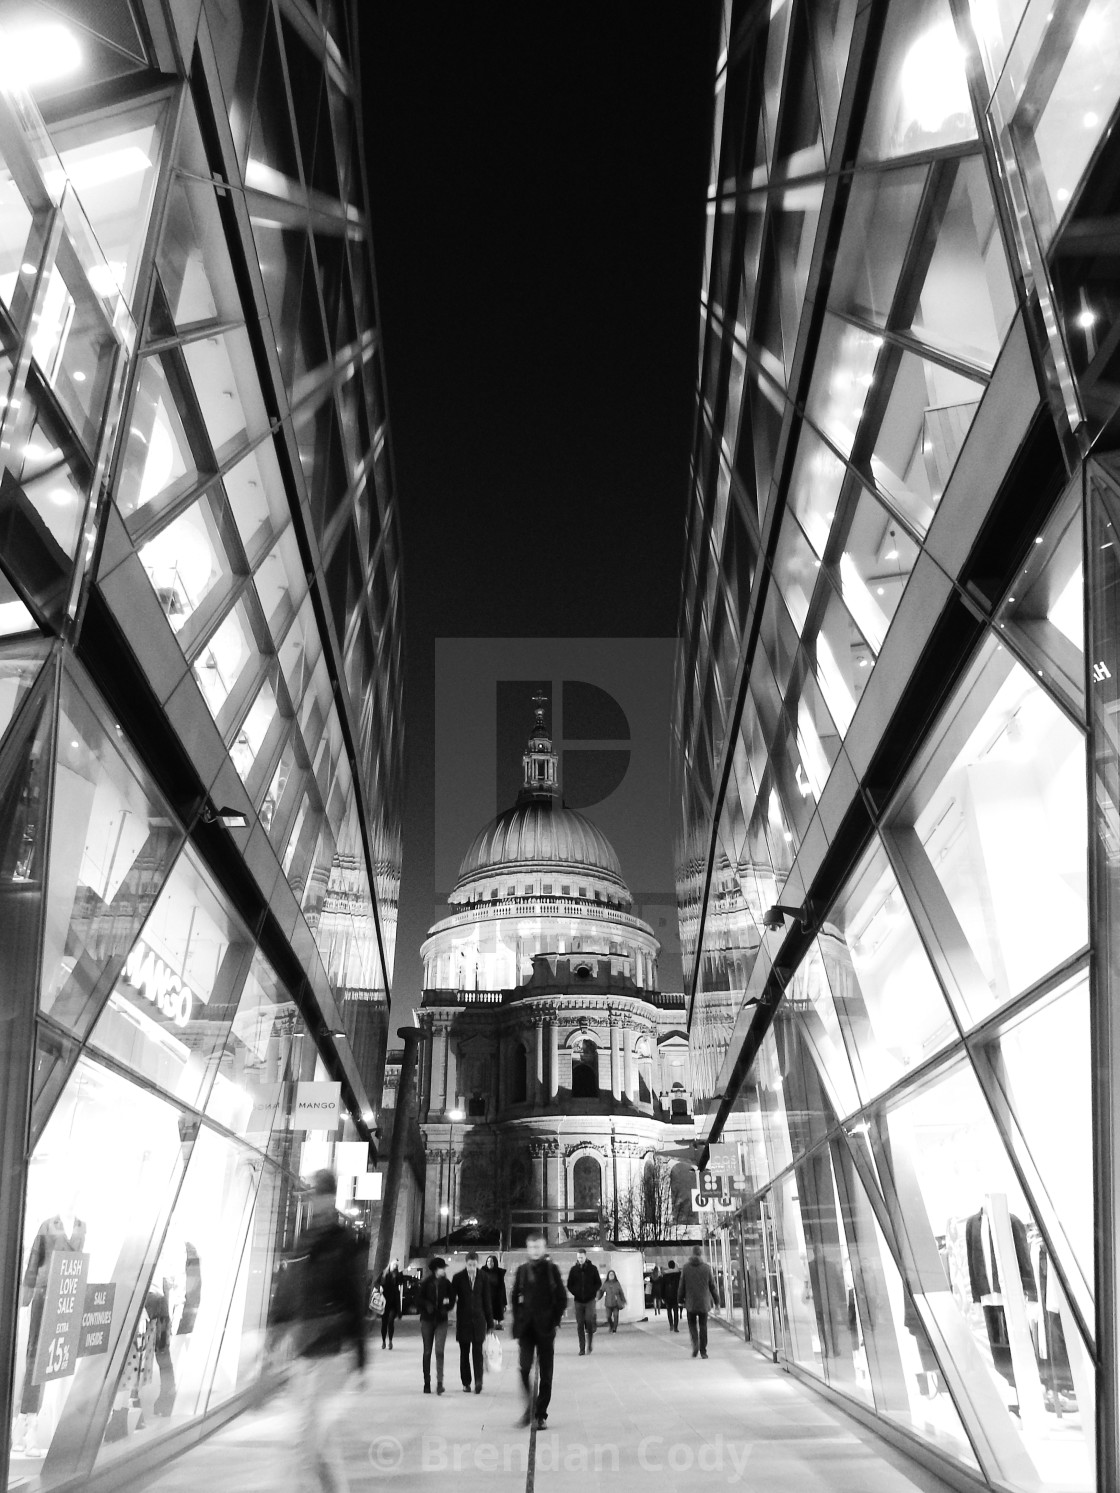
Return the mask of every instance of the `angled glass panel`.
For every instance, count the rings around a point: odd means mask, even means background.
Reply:
[[[833,1110],[840,1118],[859,1108],[860,1101],[847,1049],[827,976],[825,959],[820,941],[814,941],[799,965],[783,999],[784,1006],[797,1014],[802,1027],[804,1043],[816,1064]]]
[[[277,173],[293,183],[299,183],[299,171],[286,82],[286,71],[274,22],[270,21],[267,25],[246,168],[246,184],[269,191],[275,184],[272,173]]]
[[[942,720],[938,745],[901,814],[911,821],[982,975],[968,986],[966,1019],[978,1020],[1021,992],[1088,943],[1087,826],[1084,736],[1009,652],[990,638],[967,682]]]
[[[850,456],[875,377],[875,371],[882,343],[882,337],[828,313],[824,319],[806,410],[807,415],[830,439],[845,459]]]
[[[47,1454],[66,1480],[84,1481],[81,1453],[104,1436],[114,1409],[120,1408],[117,1425],[128,1422],[130,1385],[125,1379],[126,1363],[163,1232],[192,1148],[191,1130],[181,1110],[144,1088],[83,1055],[74,1068],[37,1143],[29,1165],[23,1244],[24,1275],[19,1307],[15,1400],[16,1412],[30,1417],[28,1444],[32,1454],[23,1465],[40,1469]],[[67,1256],[78,1267],[83,1294],[91,1283],[110,1287],[105,1307],[109,1314],[104,1350],[69,1358],[70,1373],[46,1378],[46,1356],[52,1342],[42,1330],[52,1272],[57,1283]]]
[[[189,624],[208,599],[220,593],[232,578],[233,571],[223,543],[219,521],[210,496],[205,496],[161,530],[139,550],[139,557],[175,634],[190,633]]]
[[[307,582],[294,532],[290,524],[266,555],[255,573],[255,586],[265,615],[268,620],[273,637],[285,635],[289,621],[293,621],[307,593]]]
[[[787,8],[792,11],[787,74],[783,92],[781,129],[774,153],[772,179],[800,177],[823,170],[825,161],[820,115],[814,70],[811,64],[808,12],[809,6],[791,5]]]
[[[128,518],[170,488],[190,479],[197,473],[196,462],[176,399],[174,369],[160,357],[148,357],[141,362],[137,377],[131,422],[116,491],[116,500],[122,516]]]
[[[1110,122],[1120,97],[1120,9],[1115,0],[1091,0],[1079,11],[1080,23],[1071,32],[1062,59],[1046,58],[1051,69],[1057,64],[1057,76],[1046,80],[1045,102],[1033,124],[1033,139],[1042,181],[1029,180],[1036,197],[1044,195],[1045,211],[1040,213],[1046,238],[1063,214]]]
[[[194,1108],[204,1108],[234,1016],[254,946],[191,851],[183,850],[133,945],[108,1001],[89,1037],[90,1043],[176,1099]]]
[[[193,667],[194,674],[212,715],[218,720],[225,705],[248,669],[254,667],[259,655],[245,602],[241,600],[231,609],[202,650]]]
[[[971,1069],[962,1063],[888,1109],[891,1168],[905,1179],[899,1197],[907,1231],[940,1239],[944,1286],[951,1294],[961,1346],[960,1368],[975,1410],[986,1423],[988,1473],[1021,1486],[1032,1473],[1042,1489],[1089,1490],[1094,1486],[1092,1450],[1076,1392],[1060,1405],[1050,1381],[1053,1364],[1036,1348],[1043,1311],[1040,1283],[1046,1246]],[[1070,1319],[1064,1345],[1071,1371],[1091,1391],[1094,1371],[1075,1325]]]
[[[764,105],[766,156],[768,163],[773,157],[776,140],[779,110],[782,102],[782,84],[793,4],[793,0],[770,0],[764,75]],[[798,65],[804,65],[807,59],[801,58]]]
[[[237,733],[230,750],[231,759],[242,780],[247,784],[267,737],[278,717],[279,709],[275,690],[271,681],[266,679],[260,689]]]
[[[234,440],[247,441],[264,434],[269,424],[257,375],[248,333],[243,328],[185,343],[183,352],[210,440],[215,451],[221,450]]]
[[[64,173],[72,185],[107,262],[107,283],[93,286],[100,294],[109,294],[118,287],[131,303],[152,201],[166,101],[162,100],[123,112],[116,110],[51,133]],[[49,169],[46,175],[48,191],[58,192],[62,181],[52,182]]]
[[[1068,1271],[1074,1266],[1092,1291],[1094,1252],[1094,1189],[1092,1166],[1090,1000],[1088,972],[1084,969],[1065,983],[1056,996],[1030,1011],[1001,1032],[993,1054],[993,1065],[1054,1210],[1074,1252],[1074,1261],[1061,1261]],[[1061,1093],[1060,1118],[1042,1096],[1049,1091]],[[1064,1334],[1059,1324],[1049,1323],[1054,1346]],[[1066,1362],[1063,1390],[1072,1390]]]
[[[887,630],[918,557],[918,548],[906,529],[865,488],[858,486],[854,505],[850,499],[844,526],[846,532],[838,565],[832,573],[846,607],[874,655],[880,651]]]
[[[805,6],[809,18],[815,71],[826,155],[831,149],[857,7],[857,0],[818,0]]]
[[[950,1043],[958,1035],[955,1024],[881,844],[877,840],[841,894],[820,934],[819,946],[841,1026],[850,1051],[859,1092],[865,1102]]]
[[[1016,642],[1036,668],[1042,667],[1044,679],[1080,703],[1084,688],[1084,579],[1082,553],[1081,476],[1079,472],[1058,510],[1034,546],[997,614],[1000,628]],[[1118,539],[1107,520],[1103,543],[1115,547]]]
[[[84,267],[69,236],[64,234],[37,300],[30,341],[32,355],[88,452],[95,449],[106,408],[118,347],[106,307],[116,293],[103,261]],[[66,214],[70,188],[62,210]]]
[[[934,347],[987,369],[992,368],[1017,307],[982,156],[976,156],[957,162],[942,163],[932,168],[937,194],[945,203],[936,216],[928,262],[911,326],[917,336]]]
[[[893,301],[901,268],[914,229],[928,174],[928,166],[920,165],[885,171],[862,171],[854,177],[849,192],[841,238],[832,277],[829,300],[834,309],[847,312],[885,327]]]
[[[69,674],[63,677],[54,781],[40,1001],[41,1009],[73,1032],[84,1034],[114,984],[142,924],[169,873],[184,836],[152,780],[125,747],[118,730],[91,703]]]
[[[297,790],[301,784],[303,773],[307,766],[299,733],[292,731],[287,737],[273,776],[259,810],[260,820],[278,852],[283,848],[285,830],[289,827],[297,802]]]
[[[292,998],[265,957],[259,951],[254,955],[237,1007],[206,1108],[206,1115],[261,1149],[267,1149],[286,1123],[293,1095],[282,1088],[298,1078],[301,1046],[305,1025]]]
[[[223,475],[223,483],[243,546],[252,566],[258,561],[262,547],[273,533],[277,533],[288,524],[290,512],[272,439],[266,439],[251,450],[233,467]]]
[[[978,1470],[976,1459],[920,1314],[884,1238],[863,1182],[872,1166],[866,1143],[867,1121],[855,1126],[854,1143],[867,1155],[869,1171],[859,1173],[848,1150],[835,1144],[831,1147],[834,1180],[852,1284],[853,1305],[857,1308],[855,1364],[857,1378],[865,1367],[877,1412],[909,1429],[943,1453]]]
[[[241,320],[244,313],[233,272],[214,186],[178,174],[172,180],[157,257],[157,268],[174,325],[179,328],[210,319]]]
[[[783,1081],[773,1025],[763,1038],[756,1067],[762,1134],[770,1175],[775,1176],[785,1169],[794,1159],[786,1110],[786,1101],[783,1091]]]
[[[788,513],[783,519],[779,541],[773,564],[773,576],[780,590],[793,623],[799,634],[805,626],[821,563],[814,555],[799,525]]]
[[[881,160],[975,139],[977,133],[967,82],[964,51],[958,40],[949,0],[916,0],[910,4],[890,8],[877,59],[876,72],[859,149],[859,160]]]
[[[948,482],[986,386],[940,364],[903,351],[898,357],[889,400],[869,465],[876,482],[918,531],[924,535]]]
[[[298,613],[278,643],[278,655],[293,703],[301,715],[305,698],[310,690],[313,673],[322,655],[322,643],[316,622],[313,605],[309,597],[303,602]]]
[[[21,449],[13,450],[9,472],[19,483],[19,497],[13,491],[10,501],[29,504],[57,547],[52,551],[49,544],[43,557],[60,576],[69,572],[69,562],[77,554],[86,508],[87,468],[68,431],[41,407],[34,416],[29,435]],[[5,474],[5,487],[10,480]]]
[[[787,500],[818,557],[824,558],[847,470],[845,466],[808,423],[803,422],[798,440],[797,452],[789,487]]]
[[[13,314],[21,302],[25,307],[38,265],[38,250],[32,241],[33,218],[20,190],[5,169],[0,168],[0,299]]]

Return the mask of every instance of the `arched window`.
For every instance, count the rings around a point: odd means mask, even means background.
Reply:
[[[602,1172],[598,1161],[594,1156],[584,1155],[576,1160],[573,1170],[573,1191],[577,1222],[588,1222],[597,1219],[602,1200]]]
[[[582,1098],[597,1098],[599,1093],[598,1050],[594,1040],[587,1038],[579,1042],[573,1050],[572,1085],[572,1096]]]
[[[511,1059],[510,1103],[515,1104],[525,1103],[527,1098],[528,1084],[528,1053],[524,1042],[517,1042],[514,1047]]]

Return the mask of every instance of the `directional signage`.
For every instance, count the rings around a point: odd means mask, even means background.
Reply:
[[[735,1198],[728,1192],[722,1190],[716,1191],[708,1191],[703,1187],[692,1190],[693,1208],[698,1212],[710,1211],[723,1212],[733,1212],[737,1206]]]

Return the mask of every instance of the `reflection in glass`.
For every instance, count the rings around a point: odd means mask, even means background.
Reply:
[[[859,151],[860,160],[878,160],[974,139],[977,133],[967,82],[964,51],[957,36],[949,0],[916,0],[913,4],[892,7],[888,14],[877,62],[876,72]]]
[[[845,213],[845,219],[831,284],[830,305],[885,327],[893,303],[901,269],[914,229],[928,175],[927,166],[913,166],[889,171],[861,172],[852,181]]]
[[[127,518],[171,486],[195,471],[195,461],[173,390],[171,365],[166,365],[161,358],[153,356],[142,361],[136,380],[131,422],[121,471],[116,488],[116,501],[123,516]]]
[[[264,434],[269,424],[256,372],[248,333],[243,328],[185,343],[183,352],[210,441],[215,452],[222,452],[229,442],[242,441]]]
[[[174,325],[180,329],[194,323],[214,319],[241,321],[244,315],[230,262],[215,189],[208,183],[177,175],[172,180],[156,264]]]
[[[914,828],[978,966],[980,977],[969,981],[965,1019],[978,1020],[1022,991],[1087,943],[1087,829],[1084,736],[1006,650],[990,640],[965,690],[948,714],[955,728],[944,732],[945,746],[926,769],[914,795]]]
[[[269,731],[278,716],[278,706],[276,696],[271,683],[266,680],[249,710],[230,749],[230,757],[243,782],[247,782]]]
[[[237,1005],[253,946],[189,850],[182,852],[130,951],[107,1003],[91,1033],[90,1043],[187,1105],[201,1109],[205,1104]]]
[[[865,1102],[884,1090],[910,1068],[925,1061],[955,1038],[957,1031],[898,884],[881,845],[876,843],[851,879],[822,929],[819,946],[841,1026],[850,1050],[857,1086]]]
[[[104,722],[68,674],[63,683],[53,787],[47,905],[42,964],[41,1006],[56,1022],[84,1034],[117,977],[141,925],[166,878],[183,836],[151,780],[126,752],[118,732]]]
[[[870,464],[875,481],[915,528],[924,535],[950,477],[986,386],[938,363],[907,352],[895,353],[896,368],[888,404],[877,436]]]
[[[845,459],[850,455],[875,376],[875,370],[883,338],[860,327],[852,325],[829,312],[824,319],[806,410],[809,417],[830,439]]]

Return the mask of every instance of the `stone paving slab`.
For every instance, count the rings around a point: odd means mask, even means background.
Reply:
[[[709,1493],[717,1486],[754,1493],[949,1493],[946,1485],[716,1325],[712,1327],[708,1360],[691,1359],[687,1334],[669,1334],[663,1317],[595,1337],[595,1352],[580,1359],[571,1323],[560,1329],[550,1425],[534,1437],[533,1493],[650,1493]],[[457,1350],[448,1342],[446,1395],[421,1394],[420,1343],[416,1319],[404,1319],[391,1354],[371,1340],[365,1390],[340,1397],[337,1430],[352,1493],[409,1493],[453,1487],[463,1493],[521,1493],[528,1485],[531,1434],[515,1425],[522,1408],[512,1341],[505,1339],[505,1372],[488,1380],[482,1395],[461,1393]],[[143,1484],[144,1493],[279,1493],[295,1486],[292,1447],[293,1405],[286,1391],[238,1420]]]

